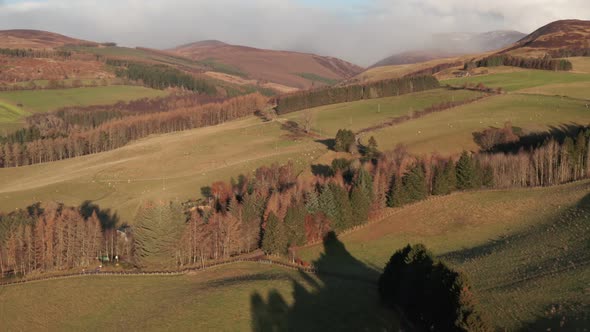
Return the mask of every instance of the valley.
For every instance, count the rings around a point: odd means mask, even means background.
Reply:
[[[590,88],[590,59],[580,38],[588,34],[587,21],[565,20],[546,25],[526,37],[515,31],[488,35],[464,34],[474,39],[460,52],[405,61],[412,51],[365,69],[332,56],[240,46],[211,39],[164,49],[120,46],[113,42],[92,42],[37,30],[0,30],[0,313],[4,330],[127,330],[378,331],[423,330],[490,331],[582,331],[590,325]],[[426,293],[428,300],[461,314],[454,318],[436,316],[418,302]],[[394,293],[393,281],[407,293]],[[161,271],[160,275],[141,275],[146,271]],[[398,297],[394,306],[386,296]]]

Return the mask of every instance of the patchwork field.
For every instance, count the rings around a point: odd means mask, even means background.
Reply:
[[[465,272],[471,280],[482,305],[498,328],[513,330],[528,328],[535,331],[558,328],[562,321],[570,331],[590,324],[590,288],[590,251],[588,245],[590,238],[590,182],[586,181],[552,188],[461,193],[429,200],[393,211],[392,216],[340,238],[348,252],[342,254],[342,260],[332,259],[333,264],[323,266],[330,271],[361,276],[366,275],[367,270],[358,267],[368,266],[376,270],[382,269],[393,252],[409,243],[423,243],[454,266]],[[327,250],[319,245],[300,250],[300,256],[307,261],[317,260]],[[364,264],[346,264],[350,255]]]
[[[295,141],[286,136],[289,132],[282,130],[279,122],[264,123],[255,117],[216,126],[148,138],[135,142],[117,150],[56,162],[16,168],[0,169],[0,211],[8,211],[26,206],[37,201],[57,201],[76,206],[88,199],[104,208],[117,212],[122,222],[132,223],[137,209],[143,200],[183,200],[200,197],[200,188],[219,180],[228,180],[242,173],[250,173],[258,167],[276,162],[285,163],[291,159],[299,169],[307,168],[315,159],[327,151],[325,146],[310,139]]]
[[[0,314],[3,318],[3,329],[12,330],[74,331],[87,330],[97,331],[146,330],[202,331],[213,330],[221,331],[274,330],[288,326],[300,330],[362,330],[372,321],[371,329],[387,328],[391,330],[397,327],[394,315],[382,309],[376,299],[376,287],[352,281],[329,277],[318,277],[294,271],[252,263],[242,263],[181,276],[115,277],[81,277],[0,287]]]
[[[465,150],[478,150],[477,146],[473,140],[473,132],[482,130],[489,127],[501,127],[509,120],[513,125],[521,128],[526,132],[545,131],[553,127],[568,125],[588,125],[590,121],[590,110],[586,107],[587,101],[548,96],[516,94],[509,94],[487,98],[477,102],[441,112],[430,114],[424,117],[373,132],[366,135],[374,135],[382,150],[388,150],[403,142],[412,152],[421,153],[439,152],[444,154],[455,153]]]
[[[386,120],[397,117],[409,114],[415,111],[419,111],[430,106],[446,102],[456,102],[479,97],[483,93],[464,90],[457,90],[437,89],[417,93],[385,98],[365,100],[355,102],[330,105],[314,108],[310,110],[313,118],[312,123],[312,131],[327,136],[335,136],[339,129],[349,129],[355,131],[379,124]],[[285,118],[291,120],[301,123],[303,122],[304,112],[293,112],[285,115]]]

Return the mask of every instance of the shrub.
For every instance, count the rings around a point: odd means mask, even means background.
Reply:
[[[437,331],[490,331],[489,326],[475,307],[475,301],[468,282],[463,275],[451,269],[435,258],[433,254],[422,245],[409,245],[395,253],[391,258],[379,279],[379,293],[383,304],[391,308],[399,307],[411,321],[426,330]]]

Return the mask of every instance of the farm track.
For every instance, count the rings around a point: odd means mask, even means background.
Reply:
[[[320,271],[313,267],[306,267],[294,264],[290,264],[273,260],[261,253],[253,257],[247,258],[237,258],[209,264],[199,267],[192,267],[179,270],[142,271],[118,271],[90,272],[72,273],[38,278],[26,279],[0,283],[0,286],[5,286],[46,281],[51,280],[90,276],[178,276],[193,272],[198,272],[221,266],[245,262],[256,263],[267,265],[273,265],[298,271],[318,275],[322,275],[348,280],[365,282],[371,284],[376,284],[376,280],[370,280],[366,278],[338,273],[324,271]]]
[[[413,114],[396,117],[383,122],[383,123],[375,125],[365,128],[361,129],[356,132],[357,137],[360,137],[367,133],[390,127],[414,120],[419,119],[433,113],[438,113],[454,109],[461,106],[472,104],[490,97],[498,95],[489,93],[485,95],[475,98],[459,102],[453,102],[438,109],[426,108],[422,110],[414,112]]]

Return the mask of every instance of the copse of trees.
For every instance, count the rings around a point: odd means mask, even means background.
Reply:
[[[559,71],[569,71],[573,69],[573,65],[569,60],[561,59],[551,59],[550,57],[540,58],[531,58],[517,57],[505,54],[503,55],[493,55],[480,60],[475,63],[477,67],[511,66],[530,69],[537,69]]]
[[[334,150],[338,152],[354,152],[356,145],[356,138],[354,133],[350,130],[344,129],[339,129],[335,137]]]
[[[393,79],[367,83],[360,85],[351,85],[339,87],[329,87],[293,93],[281,96],[274,100],[278,114],[282,114],[315,107],[332,104],[356,101],[366,99],[370,99],[394,96],[437,88],[440,86],[438,80],[432,76],[414,76],[397,79]]]
[[[471,287],[464,275],[455,271],[439,260],[422,245],[409,245],[398,251],[391,257],[379,279],[378,286],[380,298],[385,305],[391,308],[400,308],[409,320],[423,329],[433,331],[491,331],[489,324],[482,316],[477,307]]]
[[[153,65],[134,62],[128,62],[124,60],[118,60],[108,59],[105,63],[115,66],[120,66],[116,73],[117,77],[124,77],[136,81],[141,81],[147,86],[157,89],[163,89],[171,87],[177,87],[206,94],[213,95],[217,92],[216,87],[203,79],[199,79],[191,75],[185,73],[175,68],[164,65]]]
[[[0,167],[15,167],[76,157],[115,149],[123,146],[131,141],[151,135],[185,130],[219,124],[253,114],[257,111],[266,107],[267,99],[258,93],[246,96],[238,97],[223,102],[178,109],[171,111],[124,117],[103,123],[93,129],[81,132],[73,131],[67,135],[61,134],[23,143],[16,139],[11,143],[7,141],[0,145]]]
[[[21,210],[5,215],[0,215],[0,277],[10,273],[21,276],[36,272],[58,271],[74,268],[83,268],[98,264],[100,260],[106,259],[111,260],[117,255],[122,259],[131,259],[133,247],[130,234],[111,228],[103,229],[96,211],[86,218],[80,209],[57,204],[46,205],[33,205],[25,210]]]

